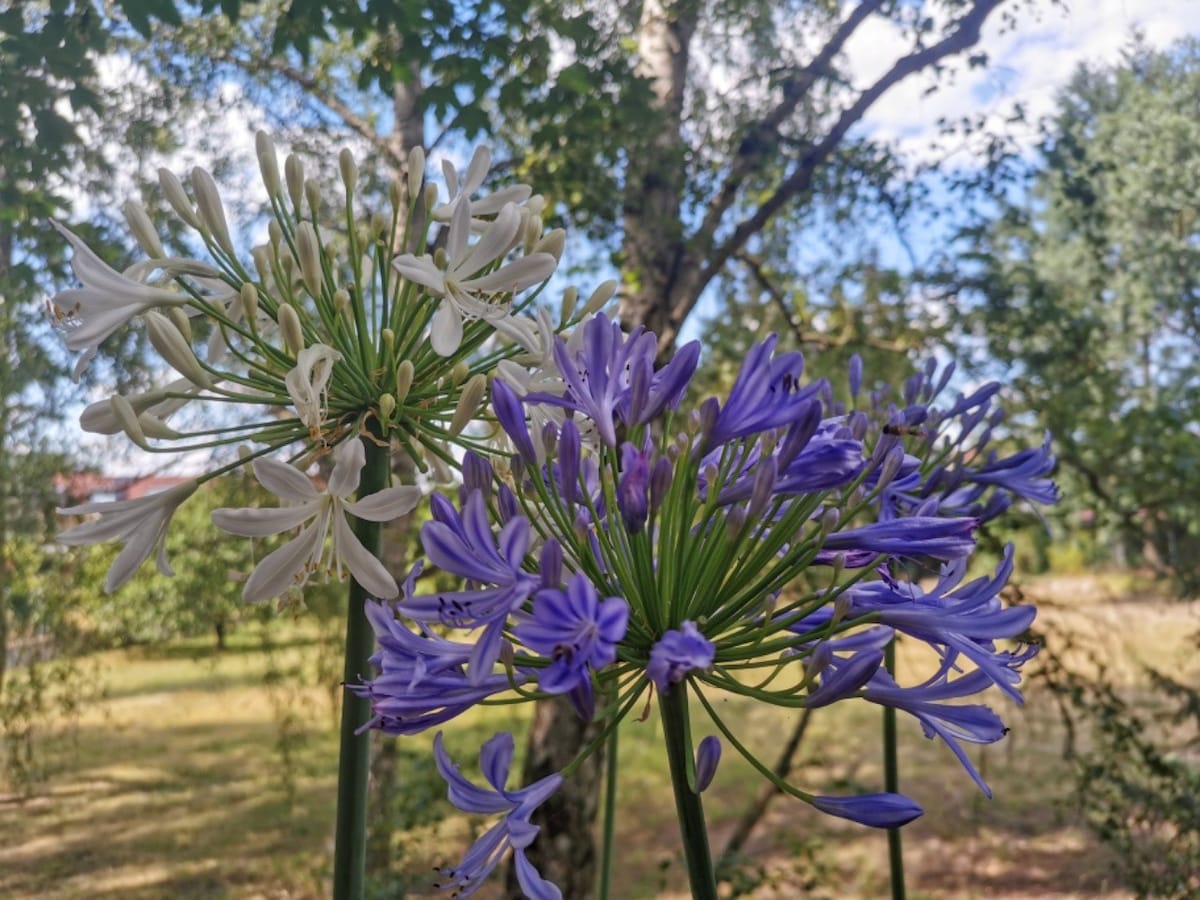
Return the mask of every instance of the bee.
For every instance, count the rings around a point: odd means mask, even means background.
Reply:
[[[928,432],[914,426],[895,424],[889,424],[884,426],[882,430],[884,434],[896,436],[913,436],[921,438],[928,438]]]

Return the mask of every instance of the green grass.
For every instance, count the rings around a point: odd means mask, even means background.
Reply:
[[[31,790],[0,794],[0,898],[316,898],[325,896],[331,855],[336,749],[336,655],[313,629],[276,627],[268,655],[257,627],[233,634],[230,649],[218,655],[207,640],[175,643],[166,648],[106,653],[97,659],[104,695],[70,727],[45,722],[40,749],[49,776]],[[912,898],[1124,896],[1108,874],[1108,857],[1076,820],[1069,803],[1070,771],[1061,755],[1062,734],[1051,703],[1035,691],[1025,709],[1003,711],[1014,731],[1003,744],[973,753],[997,794],[990,803],[979,794],[945,748],[922,738],[914,722],[902,721],[903,787],[926,806],[927,814],[905,831]],[[780,798],[754,833],[739,883],[755,897],[879,897],[887,891],[884,835],[817,815],[798,802]],[[659,726],[654,716],[622,729],[622,778],[618,793],[616,898],[686,896]],[[1184,660],[1195,614],[1184,604],[1132,600],[1058,585],[1046,618],[1103,652],[1135,689],[1139,679],[1137,662]],[[430,735],[399,743],[399,773],[407,798],[393,846],[391,883],[376,882],[378,897],[428,892],[432,865],[453,862],[487,821],[462,815],[450,807],[429,758]],[[879,789],[878,710],[865,704],[845,704],[815,715],[792,780],[822,792]],[[715,849],[721,845],[762,781],[729,746],[706,803]],[[727,697],[716,697],[718,711],[770,763],[797,715]],[[521,706],[480,709],[448,727],[446,744],[470,774],[480,741],[499,729],[522,731],[530,709]],[[712,728],[699,711],[693,724],[698,737]]]

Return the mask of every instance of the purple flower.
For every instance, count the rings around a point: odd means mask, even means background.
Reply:
[[[773,334],[750,350],[736,378],[726,402],[722,405],[707,435],[706,448],[712,449],[731,440],[792,423],[803,415],[823,386],[823,382],[817,382],[802,389],[798,383],[804,368],[803,355],[797,351],[772,356],[778,338]]]
[[[448,800],[463,812],[490,814],[503,813],[504,817],[475,842],[458,866],[440,871],[440,889],[454,891],[456,897],[466,897],[475,892],[496,867],[507,850],[512,848],[519,885],[525,895],[533,900],[561,900],[561,890],[542,877],[528,860],[525,852],[541,830],[530,822],[531,814],[556,791],[562,782],[562,775],[553,774],[521,789],[511,791],[506,789],[514,748],[513,736],[509,733],[498,733],[483,745],[479,756],[480,767],[492,790],[480,787],[465,779],[446,752],[440,732],[433,743],[437,769],[448,785]]]
[[[1037,646],[1018,651],[996,651],[995,639],[1017,637],[1026,631],[1036,616],[1036,608],[1032,606],[1003,607],[998,596],[1013,570],[1013,546],[1009,544],[993,578],[982,577],[965,584],[961,583],[967,567],[967,560],[959,560],[944,566],[938,583],[927,593],[914,583],[899,583],[887,580],[859,585],[851,589],[851,616],[876,613],[880,622],[919,639],[938,650],[943,658],[943,670],[955,666],[959,655],[967,657],[1013,700],[1020,703],[1023,698],[1018,688],[1020,667],[1037,652]]]
[[[625,600],[619,597],[609,597],[601,602],[595,588],[585,575],[576,572],[568,581],[566,589],[544,588],[535,595],[532,612],[514,630],[514,635],[529,649],[553,660],[550,666],[538,671],[538,683],[541,690],[554,694],[567,693],[586,683],[590,689],[589,669],[600,670],[616,659],[616,646],[625,635],[630,611]]]
[[[528,520],[521,516],[510,519],[497,535],[493,535],[482,493],[474,490],[468,497],[460,517],[449,502],[430,501],[434,519],[423,526],[421,539],[428,558],[442,570],[480,586],[471,589],[406,597],[396,606],[399,611],[422,622],[435,622],[457,628],[471,629],[482,626],[484,630],[475,645],[467,668],[473,684],[481,684],[499,658],[505,624],[510,614],[522,605],[541,582],[537,576],[522,569],[530,544],[530,528]]]
[[[617,446],[615,423],[619,420],[630,426],[644,424],[679,402],[697,365],[700,347],[697,341],[681,347],[670,363],[658,372],[653,371],[658,340],[639,326],[626,337],[618,323],[598,315],[584,325],[582,346],[573,353],[561,338],[556,338],[554,350],[555,361],[566,386],[565,394],[529,393],[525,402],[543,403],[578,411],[594,422],[603,441],[612,448]]]
[[[825,813],[854,821],[874,828],[897,828],[923,815],[923,809],[914,801],[900,794],[888,793],[876,793],[849,797],[814,796],[809,801],[812,806]]]
[[[537,457],[527,425],[524,407],[520,398],[502,379],[497,378],[493,380],[492,391],[493,408],[498,422],[512,441],[519,454],[528,462],[536,462]]]
[[[919,720],[926,737],[941,737],[985,795],[991,798],[991,791],[971,762],[959,741],[986,744],[1000,740],[1007,730],[998,716],[988,707],[981,705],[959,705],[942,702],[977,694],[992,684],[987,674],[979,670],[953,680],[938,677],[917,687],[900,688],[885,670],[880,670],[861,695],[869,701],[908,712]]]
[[[661,693],[666,693],[670,687],[683,681],[691,671],[709,669],[713,664],[716,646],[704,636],[692,621],[683,621],[680,630],[669,630],[652,647],[646,669],[647,676]]]
[[[998,460],[995,453],[990,454],[987,462],[979,469],[969,469],[965,476],[967,481],[996,487],[1009,492],[1018,497],[1045,505],[1054,505],[1059,499],[1057,486],[1045,476],[1049,475],[1055,467],[1056,459],[1050,451],[1050,436],[1048,432],[1041,447],[1027,449]]]
[[[965,557],[971,553],[975,545],[973,533],[979,523],[974,518],[941,518],[934,516],[913,516],[907,518],[876,522],[859,528],[833,533],[825,538],[819,561],[833,561],[836,551],[847,551],[845,562],[848,566],[869,564],[874,555],[881,554],[904,557],[928,556],[945,561]]]

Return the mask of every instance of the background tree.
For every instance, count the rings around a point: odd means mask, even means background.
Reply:
[[[1119,66],[1080,69],[1067,87],[1021,182],[1002,185],[979,226],[965,233],[966,260],[975,272],[961,287],[974,301],[969,324],[993,361],[1010,369],[1009,387],[1018,393],[1031,419],[1054,434],[1056,452],[1077,489],[1075,506],[1093,510],[1134,560],[1195,584],[1195,557],[1200,537],[1200,457],[1195,452],[1200,392],[1200,125],[1192,113],[1200,102],[1200,44],[1189,40],[1163,53],[1134,42]]]

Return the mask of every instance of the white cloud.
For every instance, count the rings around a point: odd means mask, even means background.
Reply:
[[[1114,64],[1137,29],[1152,46],[1162,48],[1188,35],[1200,34],[1196,0],[1157,0],[1149,3],[1136,0],[1081,0],[1068,8],[1043,0],[1037,0],[1032,9],[1019,9],[1016,27],[1004,32],[1000,13],[993,14],[986,23],[978,49],[988,52],[989,64],[985,69],[968,70],[962,60],[957,61],[955,76],[931,95],[924,92],[931,82],[926,77],[910,78],[885,94],[866,116],[864,123],[877,137],[896,141],[915,157],[929,159],[939,117],[955,120],[985,112],[991,126],[999,126],[1018,102],[1023,105],[1030,123],[1053,111],[1056,95],[1080,64]],[[866,22],[847,46],[846,54],[855,86],[862,87],[879,77],[906,46],[897,28],[879,18]],[[1032,125],[1019,138],[1031,144],[1036,133]]]

